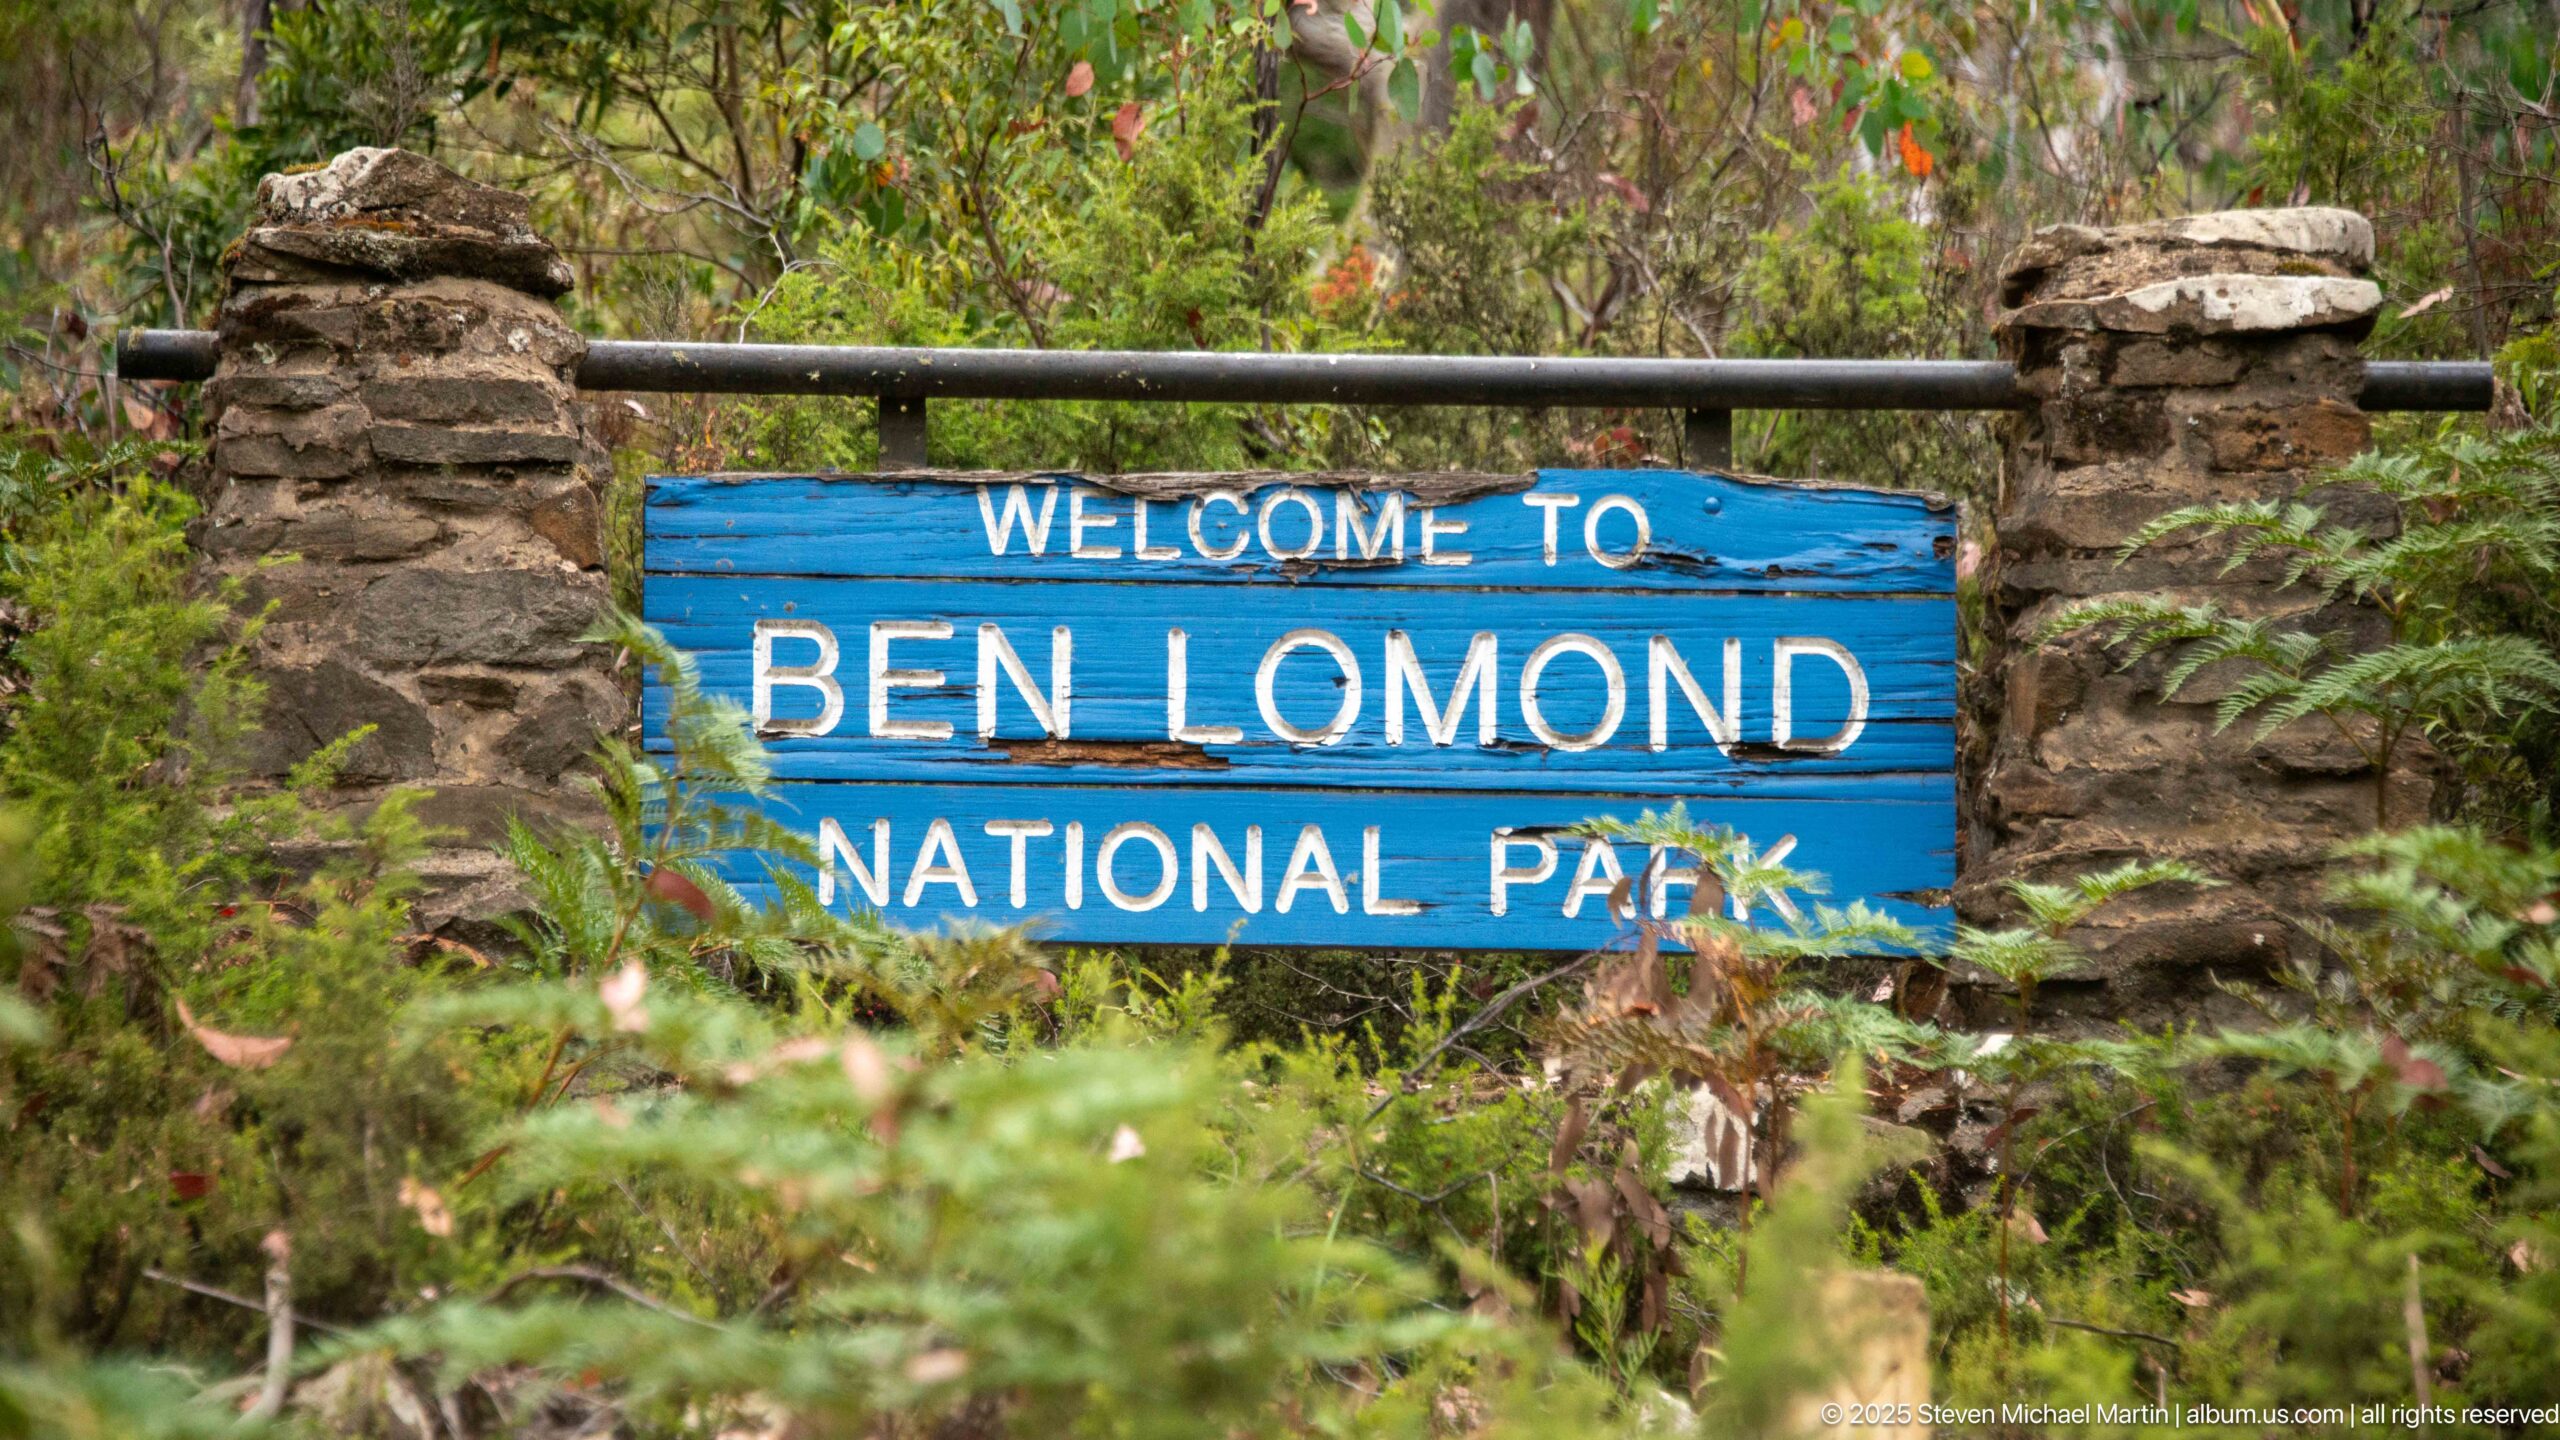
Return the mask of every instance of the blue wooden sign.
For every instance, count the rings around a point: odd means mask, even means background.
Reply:
[[[647,504],[644,615],[700,664],[705,687],[750,709],[781,777],[767,809],[812,839],[824,865],[804,876],[830,905],[876,909],[902,925],[1033,922],[1064,941],[1578,950],[1611,936],[1610,888],[1654,858],[1636,848],[1560,834],[1576,821],[1686,802],[1696,819],[1739,829],[1786,862],[1918,926],[1944,923],[1953,878],[1955,637],[1952,512],[1927,496],[1649,470],[1498,476],[706,476],[653,479]],[[1645,904],[1675,914],[1688,905],[1682,857],[1665,857]],[[662,692],[643,694],[647,744],[664,747]],[[744,869],[730,877],[754,894],[770,879]]]

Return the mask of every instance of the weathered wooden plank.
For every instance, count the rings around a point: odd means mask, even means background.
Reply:
[[[669,477],[651,481],[644,566],[649,572],[1009,579],[1187,580],[1342,585],[1397,585],[1761,591],[1842,590],[1953,593],[1953,511],[1932,497],[1656,470],[1539,472],[1535,477],[1381,477],[1359,490],[1270,482],[1220,487],[1203,477],[1005,478],[982,487],[944,477]],[[1651,543],[1624,567],[1601,563],[1592,552],[1621,558],[1636,549],[1639,511]],[[1143,510],[1146,559],[1135,533]]]
[[[1045,584],[666,576],[650,579],[645,614],[697,660],[707,689],[752,707],[753,638],[758,620],[824,627],[838,654],[829,679],[842,699],[828,734],[770,736],[778,775],[804,779],[1300,785],[1408,788],[1592,789],[1655,794],[1749,792],[1806,778],[1946,771],[1953,763],[1953,603],[1950,599],[1652,594],[1631,606],[1627,595],[1593,591],[1459,592],[1364,588],[1207,590],[1197,585]],[[1607,650],[1619,673],[1619,717],[1605,739],[1579,750],[1546,745],[1532,729],[1520,682],[1539,644],[1561,634],[1588,635]],[[1867,689],[1862,729],[1837,753],[1777,749],[1774,677],[1780,636],[1837,640]],[[1566,651],[1540,667],[1536,707],[1550,734],[1595,736],[1608,721],[1609,677],[1592,654]],[[981,738],[980,653],[994,624],[1044,700],[1054,686],[1054,631],[1070,632],[1070,704],[1061,744],[998,660],[992,738]],[[1835,660],[1800,655],[1789,661],[1791,734],[1801,743],[1839,734],[1849,715],[1850,674]],[[947,740],[874,737],[869,630],[876,621],[944,625],[949,639],[895,639],[885,653],[891,669],[940,671],[940,682],[882,687],[881,721],[949,727]],[[1311,643],[1291,651],[1271,669],[1272,711],[1302,731],[1322,730],[1351,707],[1351,722],[1331,744],[1292,744],[1271,726],[1260,703],[1260,668],[1275,643],[1313,629],[1341,639],[1360,675],[1354,701],[1339,660]],[[1436,744],[1403,670],[1390,675],[1389,634],[1403,634],[1443,723],[1471,650],[1489,661],[1446,745]],[[1233,741],[1177,743],[1169,726],[1172,632],[1181,631],[1187,724],[1233,726]],[[815,722],[828,698],[811,683],[771,684],[767,712],[785,724]],[[1653,674],[1654,637],[1666,640],[1730,735],[1722,747],[1671,670]],[[822,653],[812,631],[768,639],[772,665],[808,666]],[[653,685],[643,702],[650,737],[663,732],[663,694]],[[1728,641],[1739,713],[1726,716]],[[1663,748],[1655,749],[1651,713],[1660,696]],[[1390,711],[1402,719],[1401,744],[1389,742]],[[1495,733],[1483,739],[1488,688]]]
[[[835,905],[874,904],[900,923],[1038,920],[1072,941],[1576,948],[1608,939],[1607,887],[1646,858],[1554,841],[1557,826],[1686,799],[1706,823],[1733,825],[1914,924],[1943,921],[1953,876],[1954,518],[1926,497],[1649,471],[1547,472],[1526,476],[699,477],[652,482],[644,611],[695,659],[707,687],[755,712],[784,780],[766,808],[826,840]],[[665,693],[645,690],[648,744],[662,748]]]
[[[789,826],[830,840],[825,849],[835,907],[875,908],[898,925],[927,929],[958,919],[1000,924],[1037,922],[1055,936],[1093,942],[1579,949],[1607,942],[1620,928],[1606,913],[1610,868],[1640,873],[1649,857],[1640,846],[1598,847],[1553,832],[1587,817],[1632,817],[1655,801],[1631,797],[1481,793],[1440,796],[1421,806],[1362,791],[1166,790],[1138,794],[1088,787],[783,784],[766,809]],[[1738,828],[1794,866],[1830,874],[1835,894],[1866,897],[1909,925],[1943,930],[1953,876],[1952,778],[1941,776],[1934,796],[1848,805],[1754,799],[1715,799],[1691,805],[1694,819]],[[729,877],[757,899],[772,894],[763,869],[738,864]],[[1689,891],[1674,883],[1660,897],[1668,913],[1685,913]],[[818,873],[786,862],[783,871],[814,884]],[[1511,872],[1495,913],[1495,871]],[[1202,825],[1218,849],[1197,848]]]

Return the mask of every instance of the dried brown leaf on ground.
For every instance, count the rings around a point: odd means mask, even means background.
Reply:
[[[190,1035],[216,1060],[226,1065],[246,1069],[264,1069],[276,1064],[295,1043],[290,1036],[266,1037],[238,1035],[216,1030],[198,1023],[183,998],[176,1000],[177,1014]]]

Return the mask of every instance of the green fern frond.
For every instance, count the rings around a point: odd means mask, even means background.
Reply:
[[[2116,551],[2120,564],[2147,548],[2192,528],[2237,538],[2238,549],[2225,566],[2225,574],[2265,549],[2282,548],[2318,551],[2324,547],[2320,529],[2326,513],[2317,506],[2272,500],[2219,502],[2186,507],[2158,516],[2139,527]]]
[[[2381,714],[2422,711],[2470,718],[2496,716],[2526,701],[2560,696],[2560,660],[2537,642],[2518,634],[2493,634],[2426,644],[2390,645],[2342,660],[2280,694],[2235,691],[2222,708],[2233,717],[2264,705],[2255,736],[2261,740],[2289,722],[2315,712]]]

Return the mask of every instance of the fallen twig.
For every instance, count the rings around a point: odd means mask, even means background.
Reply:
[[[2044,1317],[2046,1324],[2117,1338],[2143,1341],[2178,1349],[2181,1342],[2169,1337],[2150,1332],[2110,1328],[2048,1315]]]
[[[607,1272],[586,1266],[565,1265],[533,1267],[517,1272],[491,1289],[485,1298],[494,1303],[521,1284],[539,1280],[570,1280],[605,1289],[635,1304],[703,1328],[718,1331],[722,1326],[659,1299]]]
[[[164,1272],[154,1267],[146,1267],[142,1273],[146,1279],[240,1308],[263,1313],[266,1307],[260,1302],[238,1294]],[[306,1328],[341,1336],[353,1333],[349,1328],[318,1320],[306,1315],[296,1315],[297,1323]]]

